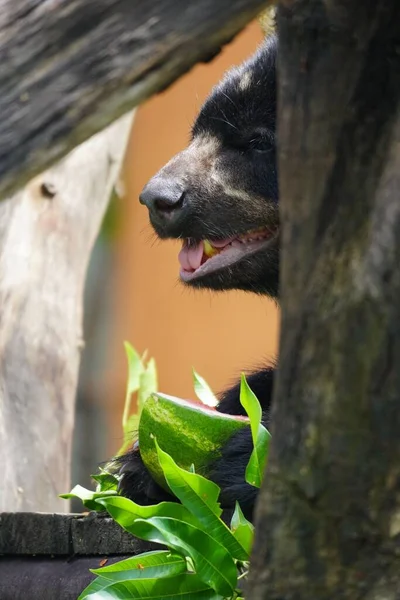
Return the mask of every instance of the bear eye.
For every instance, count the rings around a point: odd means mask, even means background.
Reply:
[[[273,132],[267,129],[262,129],[260,128],[241,135],[231,135],[229,142],[229,146],[233,149],[242,153],[267,153],[275,151],[275,136]]]
[[[263,136],[254,136],[248,141],[248,145],[251,150],[257,152],[261,153],[265,153],[273,151],[274,147],[274,142],[270,136]]]

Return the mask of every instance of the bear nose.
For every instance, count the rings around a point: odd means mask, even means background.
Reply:
[[[183,186],[181,183],[173,179],[162,178],[155,176],[146,184],[139,197],[140,202],[146,206],[152,213],[158,213],[163,215],[163,216],[176,210],[182,207],[185,193]]]

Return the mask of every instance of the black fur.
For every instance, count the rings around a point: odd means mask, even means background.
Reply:
[[[160,238],[177,238],[195,241],[206,239],[216,240],[265,226],[275,230],[279,223],[275,133],[276,111],[276,77],[275,72],[276,38],[267,40],[257,53],[247,62],[229,72],[213,90],[201,109],[192,130],[192,140],[188,147],[169,161],[147,184],[141,194],[141,200],[149,209],[151,223]],[[279,235],[264,247],[227,268],[194,278],[186,282],[193,287],[204,287],[217,290],[240,289],[276,297],[278,292],[279,272]]]
[[[247,518],[252,519],[254,506],[258,489],[246,483],[245,478],[245,472],[253,447],[250,429],[240,432],[232,437],[222,449],[222,456],[215,462],[210,471],[210,478],[221,487],[220,499],[222,507],[233,509],[236,501],[239,501],[242,510]],[[272,395],[274,368],[266,368],[247,376],[247,382],[257,397],[263,409],[263,424],[268,425]],[[239,399],[240,393],[240,382],[220,395],[218,410],[225,413],[236,415],[246,415]]]
[[[277,38],[270,38],[249,61],[230,71],[213,90],[200,111],[192,130],[192,141],[186,149],[175,157],[152,178],[141,193],[141,200],[149,209],[151,222],[160,238],[180,238],[195,246],[201,240],[219,241],[262,227],[272,232],[271,237],[249,251],[232,263],[209,270],[202,268],[185,278],[184,283],[193,287],[204,287],[216,290],[241,289],[277,298],[279,282],[279,231],[278,194],[275,136],[276,110],[276,64]],[[245,483],[244,473],[252,450],[250,431],[235,435],[222,450],[222,455],[211,468],[211,478],[222,487],[221,500],[223,508],[232,509],[237,499],[246,515],[251,519],[257,490]],[[154,503],[170,497],[153,482],[141,461],[139,450],[134,449],[122,459],[122,477],[120,486],[123,494],[142,504]],[[271,401],[274,369],[267,368],[249,376],[248,383],[262,404],[264,421],[267,425]],[[245,414],[239,400],[239,383],[221,395],[218,410],[231,414]]]

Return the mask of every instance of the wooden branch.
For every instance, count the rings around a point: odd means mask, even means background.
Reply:
[[[43,170],[93,134],[99,131],[147,97],[162,90],[198,61],[209,59],[267,4],[265,0],[155,0],[19,0],[0,0],[0,198],[20,188],[32,177]]]
[[[127,115],[71,153],[63,162],[30,182],[23,192],[0,205],[0,303],[2,310],[0,325],[0,453],[2,468],[0,511],[68,511],[68,503],[56,496],[70,489],[70,464],[75,395],[82,338],[82,298],[86,269],[92,246],[99,229],[110,194],[119,172],[131,126],[131,115]]]
[[[377,1],[306,0],[281,7],[278,21],[280,38],[279,93],[280,186],[283,222],[282,275],[282,321],[280,366],[272,419],[272,446],[266,478],[258,506],[258,523],[248,595],[253,600],[362,600],[398,599],[400,587],[400,470],[400,137],[400,4],[397,0]]]

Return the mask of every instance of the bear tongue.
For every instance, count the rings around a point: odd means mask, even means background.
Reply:
[[[188,271],[195,270],[200,267],[202,259],[203,253],[203,243],[201,240],[198,244],[189,246],[186,244],[184,245],[179,253],[178,258],[181,266],[184,270]]]
[[[189,271],[195,271],[201,266],[204,252],[204,245],[202,240],[196,244],[191,244],[189,245],[185,242],[178,256],[179,263],[184,270]],[[227,239],[215,241],[210,242],[214,248],[222,249],[230,243],[235,238],[227,238]]]

